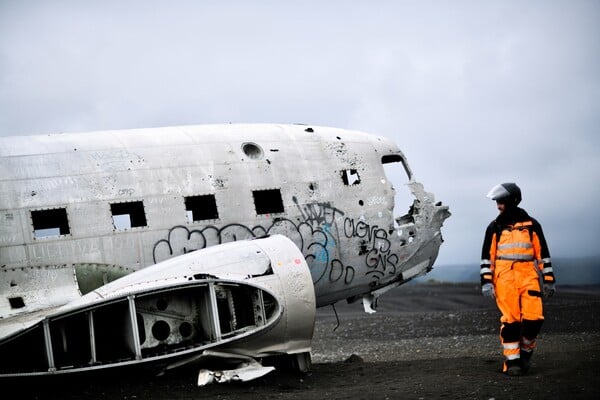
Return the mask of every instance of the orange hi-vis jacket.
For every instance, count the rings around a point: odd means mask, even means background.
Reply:
[[[531,217],[521,208],[516,208],[499,215],[497,219],[491,222],[486,230],[482,252],[480,274],[482,285],[486,283],[496,283],[496,278],[505,268],[512,268],[518,263],[524,263],[532,265],[536,265],[543,278],[544,282],[551,283],[555,281],[548,247],[541,226],[535,219]]]

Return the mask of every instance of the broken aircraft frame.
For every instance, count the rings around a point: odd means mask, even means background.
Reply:
[[[245,360],[284,354],[292,355],[300,369],[308,369],[315,308],[344,301],[362,301],[366,312],[373,312],[379,295],[431,270],[442,242],[441,225],[451,213],[416,181],[402,152],[390,140],[358,131],[299,125],[229,124],[0,138],[0,377],[57,374],[153,362],[163,368],[219,357]],[[399,201],[405,200],[406,214],[395,216]],[[284,272],[288,267],[300,276],[288,280]],[[107,351],[111,341],[119,345]],[[253,247],[259,255],[249,256]]]

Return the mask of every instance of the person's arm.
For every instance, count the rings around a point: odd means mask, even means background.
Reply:
[[[537,264],[542,274],[543,284],[543,291],[546,296],[553,296],[555,289],[555,278],[551,261],[550,253],[548,247],[541,225],[534,218],[533,223],[533,233],[532,237],[535,259],[537,260]]]
[[[496,247],[496,243],[494,223],[491,223],[487,228],[485,234],[482,248],[480,268],[480,274],[482,294],[487,297],[495,297],[495,293],[493,285],[493,260],[495,259]]]
[[[495,234],[494,223],[491,223],[487,228],[485,234],[482,248],[480,268],[481,285],[483,286],[484,284],[493,282],[493,261],[495,257],[496,249],[496,241]]]

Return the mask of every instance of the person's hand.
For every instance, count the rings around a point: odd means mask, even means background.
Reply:
[[[554,295],[555,291],[555,287],[554,283],[544,283],[543,286],[543,294],[544,298],[552,297]]]
[[[482,286],[482,295],[485,297],[495,298],[495,294],[494,287],[492,283],[487,283]]]

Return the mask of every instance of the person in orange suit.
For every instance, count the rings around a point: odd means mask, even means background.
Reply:
[[[493,187],[486,197],[496,201],[499,214],[487,227],[483,243],[480,272],[482,292],[484,296],[494,298],[501,313],[500,337],[504,356],[503,372],[511,376],[523,375],[528,371],[532,354],[536,346],[536,339],[544,320],[542,298],[552,296],[555,291],[555,281],[548,247],[540,223],[518,206],[522,199],[521,190],[515,183],[503,183]]]

